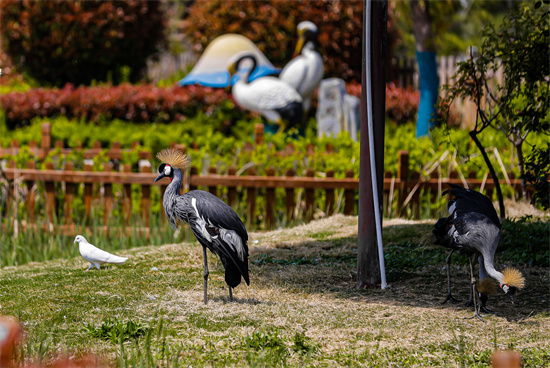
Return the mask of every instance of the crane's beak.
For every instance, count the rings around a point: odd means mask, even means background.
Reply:
[[[295,55],[299,55],[301,52],[306,40],[305,36],[303,34],[299,36],[294,53]]]
[[[230,92],[232,88],[231,81],[233,77],[236,73],[237,72],[235,63],[234,63],[228,66],[229,75],[229,78],[227,86],[225,87],[225,91],[229,93]]]
[[[154,181],[155,182],[156,182],[165,177],[167,176],[163,173],[162,172],[159,176],[158,175]]]

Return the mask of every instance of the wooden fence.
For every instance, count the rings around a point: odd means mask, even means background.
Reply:
[[[111,214],[115,201],[119,199],[126,227],[130,227],[132,211],[132,195],[139,195],[133,200],[140,203],[140,214],[144,232],[149,235],[151,211],[151,187],[159,186],[162,195],[168,184],[162,181],[154,183],[156,175],[150,162],[151,154],[146,152],[141,154],[140,172],[134,174],[126,163],[115,172],[112,164],[106,164],[103,172],[92,172],[92,164],[85,164],[83,171],[74,171],[73,164],[68,161],[62,170],[55,170],[52,163],[47,163],[45,171],[36,169],[31,161],[25,169],[17,169],[13,161],[8,163],[2,174],[10,183],[18,182],[25,193],[26,223],[33,224],[38,222],[54,224],[55,214],[62,213],[63,219],[57,219],[56,232],[74,235],[75,221],[90,225],[92,213],[92,203],[103,208],[103,225],[107,230],[112,222]],[[185,177],[186,189],[202,188],[218,195],[220,188],[227,188],[224,199],[234,207],[238,198],[246,198],[246,214],[260,214],[244,216],[248,227],[252,229],[258,226],[258,217],[262,218],[260,228],[271,229],[276,225],[276,214],[284,213],[287,221],[309,221],[316,216],[329,216],[337,210],[347,215],[356,215],[356,197],[359,181],[351,170],[346,173],[345,178],[334,178],[333,170],[327,170],[323,178],[316,177],[315,172],[310,169],[298,174],[292,169],[286,171],[284,176],[276,176],[273,168],[268,169],[265,176],[257,176],[254,167],[247,168],[244,175],[237,175],[237,169],[232,167],[225,173],[217,173],[215,168],[210,168],[208,174],[199,175],[197,168],[192,167]],[[447,178],[440,178],[435,170],[428,179],[415,172],[410,172],[408,152],[402,150],[399,154],[399,168],[397,178],[386,172],[384,179],[384,212],[401,216],[406,213],[415,218],[420,218],[420,195],[426,193],[431,203],[438,202],[447,183],[454,183],[484,191],[491,197],[494,185],[491,179],[475,179],[475,173],[460,177],[455,171]],[[76,220],[72,213],[72,206],[79,186],[83,186],[84,218]],[[35,209],[38,182],[43,183],[45,221],[37,221]],[[43,157],[49,152],[48,137],[49,128],[46,124],[43,128],[42,146],[33,148],[36,155]],[[284,191],[285,209],[276,211],[276,190]],[[6,213],[10,213],[17,193],[11,188],[8,193]],[[315,209],[315,197],[324,192],[324,203]],[[516,190],[520,191],[520,180],[509,179],[508,183]],[[257,208],[258,195],[264,196],[265,208]],[[109,150],[111,157],[120,157],[120,147]],[[262,129],[257,129],[256,143],[263,141]],[[113,194],[113,185],[121,186],[121,193]],[[88,156],[101,149],[97,147],[86,151]],[[132,191],[131,185],[139,185],[140,191]],[[13,155],[17,150],[14,145],[9,149]],[[162,210],[159,215],[164,220],[165,215]],[[50,224],[46,228],[54,229]]]

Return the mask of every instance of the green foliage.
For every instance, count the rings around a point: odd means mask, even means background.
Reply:
[[[531,216],[525,216],[518,219],[507,219],[502,225],[502,230],[501,241],[498,249],[501,253],[504,260],[538,266],[546,267],[550,267],[550,250],[548,246],[548,237],[550,233],[550,222],[539,220],[533,220]]]
[[[479,36],[482,29],[489,23],[498,23],[501,16],[509,9],[502,1],[486,0],[476,0],[467,2],[449,1],[429,1],[429,11],[432,21],[431,29],[434,36],[435,49],[438,55],[457,55],[464,54],[469,46],[479,44]],[[416,50],[413,25],[409,1],[396,1],[393,10],[397,28],[401,30],[402,38],[397,46],[397,53],[413,56]]]
[[[538,149],[535,145],[531,154],[527,156],[525,164],[526,174],[526,180],[532,184],[534,188],[534,193],[530,204],[541,207],[544,211],[550,209],[550,183],[548,180],[548,174],[550,171],[550,146],[547,146],[546,149]]]
[[[166,20],[159,1],[7,1],[0,2],[1,12],[0,30],[6,50],[18,68],[42,83],[61,86],[68,82],[77,85],[90,83],[95,80],[117,83],[128,81],[138,81],[146,64],[146,59],[163,48],[166,42],[165,36]]]
[[[129,320],[125,322],[123,321],[109,318],[102,321],[102,323],[97,327],[90,323],[89,323],[84,326],[84,330],[91,336],[105,340],[110,341],[114,344],[118,344],[122,341],[123,342],[132,339],[136,339],[146,334],[150,328],[141,324],[141,322],[137,321]]]
[[[550,35],[547,6],[536,6],[532,3],[525,3],[515,11],[507,15],[499,26],[489,25],[483,30],[483,44],[478,55],[470,55],[469,59],[458,64],[458,69],[455,75],[456,83],[451,86],[446,86],[448,96],[440,101],[442,108],[441,121],[445,123],[449,115],[449,108],[456,99],[471,99],[477,106],[477,118],[475,126],[471,133],[472,137],[478,137],[488,126],[503,133],[516,150],[519,171],[522,178],[527,178],[524,165],[531,166],[529,159],[539,160],[544,158],[538,155],[529,155],[525,161],[524,145],[528,136],[536,132],[545,137],[544,144],[537,147],[544,150],[547,146],[550,135],[550,65],[540,60],[550,60]],[[499,69],[502,73],[502,81],[494,77]],[[548,189],[544,186],[538,186],[536,191]],[[490,168],[491,163],[489,159],[487,164]],[[524,193],[527,190],[523,184]]]

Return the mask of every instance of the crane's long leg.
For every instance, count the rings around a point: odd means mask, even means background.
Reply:
[[[470,285],[470,292],[469,299],[465,304],[466,308],[467,307],[475,306],[474,294],[475,288]],[[472,256],[470,260],[471,268],[475,267],[476,260],[475,255],[472,255]]]
[[[470,265],[471,285],[470,283],[471,290],[473,297],[474,306],[475,310],[474,316],[469,318],[470,319],[476,317],[480,320],[484,322],[484,321],[479,313],[478,305],[477,301],[476,280],[474,274],[474,267],[475,257],[475,253],[470,259]]]
[[[448,293],[446,299],[441,302],[441,304],[445,304],[447,301],[451,301],[452,304],[455,304],[459,301],[452,297],[451,292],[450,270],[450,263],[451,257],[455,250],[456,249],[452,249],[446,260],[447,267],[448,287]]]
[[[206,306],[207,302],[207,288],[209,272],[207,258],[206,246],[205,248],[203,245],[204,268],[204,274],[203,272],[204,283],[204,303]]]
[[[229,296],[230,302],[233,302],[232,288],[233,287],[229,286]]]

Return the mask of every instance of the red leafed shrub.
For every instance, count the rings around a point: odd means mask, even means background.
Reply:
[[[297,39],[296,27],[299,22],[307,20],[314,22],[319,29],[318,41],[325,68],[325,78],[336,77],[346,80],[360,80],[362,64],[362,42],[363,0],[299,1],[277,0],[258,1],[242,0],[212,0],[208,1],[196,1],[190,6],[186,32],[192,40],[194,50],[201,53],[214,38],[227,33],[237,33],[248,37],[267,57],[275,66],[282,67],[292,59]],[[388,29],[388,43],[390,50],[399,37],[398,32],[391,19],[393,6],[390,6]]]
[[[36,1],[2,0],[0,4],[0,32],[6,51],[20,70],[26,72],[38,81],[57,86],[64,86],[67,82],[75,85],[88,84],[93,80],[104,81],[108,79],[115,83],[125,80],[137,81],[146,64],[146,59],[161,49],[166,43],[165,31],[167,23],[160,1],[142,1],[136,0],[114,1],[63,0],[57,1]]]
[[[186,115],[194,114],[200,110],[206,110],[211,107],[216,106],[229,97],[223,89],[215,89],[201,86],[171,87],[160,88],[152,85],[138,85],[122,84],[118,86],[77,87],[67,85],[61,89],[32,89],[26,92],[16,92],[0,95],[0,105],[4,109],[9,129],[25,125],[34,117],[52,117],[63,114],[69,118],[82,118],[89,121],[96,121],[100,118],[113,119],[119,119],[136,122],[170,122],[180,120]]]
[[[418,109],[419,101],[419,91],[415,91],[411,89],[406,89],[395,86],[392,82],[386,85],[386,104],[385,111],[387,116],[398,124],[401,124],[415,120]],[[361,84],[355,82],[347,84],[347,92],[351,95],[361,98]]]

